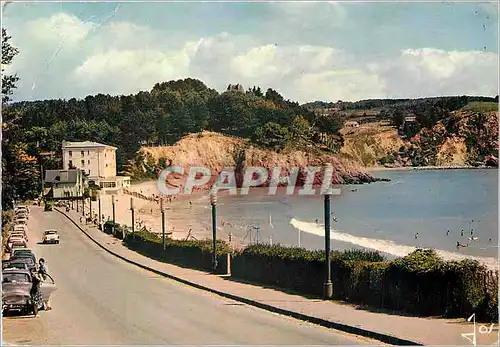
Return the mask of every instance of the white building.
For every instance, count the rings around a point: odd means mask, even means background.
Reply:
[[[63,141],[62,145],[63,159],[63,169],[66,170],[76,168],[81,170],[88,175],[88,181],[93,181],[103,189],[104,191],[130,187],[130,177],[122,176],[117,176],[116,165],[116,147],[89,141],[77,142],[71,142]]]

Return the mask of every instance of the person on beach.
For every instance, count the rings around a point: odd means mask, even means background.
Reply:
[[[473,236],[473,229],[471,229],[470,234],[471,232],[471,236]]]
[[[464,236],[464,232],[462,228],[461,232],[461,236]]]

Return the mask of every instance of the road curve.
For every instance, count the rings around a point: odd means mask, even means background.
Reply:
[[[58,287],[51,301],[54,310],[40,313],[39,317],[3,317],[3,331],[4,341],[15,344],[57,345],[162,345],[175,344],[198,345],[247,345],[292,345],[373,344],[373,341],[306,323],[258,309],[183,285],[128,264],[110,255],[94,244],[63,216],[56,212],[45,212],[40,208],[33,206],[29,222],[30,242],[37,256],[46,258],[49,272],[54,278]],[[41,239],[43,230],[54,228],[60,231],[61,245],[40,245],[35,243]]]

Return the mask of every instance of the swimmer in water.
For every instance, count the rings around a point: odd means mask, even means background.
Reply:
[[[418,237],[418,233],[415,234],[415,239],[419,238]]]
[[[315,220],[316,224],[319,224],[318,219]]]
[[[489,237],[489,243],[493,242],[492,241],[491,237],[490,239]]]
[[[450,230],[447,230],[446,235],[448,236],[450,232]]]

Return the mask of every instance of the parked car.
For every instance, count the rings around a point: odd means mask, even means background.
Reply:
[[[24,205],[21,205],[16,207],[16,211],[25,211],[26,213],[30,213],[29,207]]]
[[[50,243],[54,243],[59,244],[60,240],[60,238],[57,230],[50,229],[45,231],[43,236],[42,241],[45,244]]]
[[[45,279],[41,283],[42,301],[35,303],[32,299],[30,292],[32,285],[32,275],[28,270],[16,269],[11,268],[2,271],[2,312],[16,310],[27,314],[32,313],[36,315],[39,309],[43,308],[43,301],[48,301],[51,295],[57,288],[54,281],[51,276],[47,275]]]
[[[29,254],[33,256],[33,257],[35,256],[32,249],[26,248],[22,249],[18,249],[13,252],[12,256],[14,256],[18,254]]]
[[[29,217],[27,213],[22,211],[17,213],[16,214],[16,219],[20,219],[22,218],[29,219]]]
[[[37,269],[37,265],[36,260],[34,256],[24,255],[25,254],[21,255],[18,255],[10,258],[9,261],[17,263],[25,263],[29,270],[35,270]]]
[[[11,257],[11,259],[18,257],[18,258],[29,257],[33,258],[36,263],[36,258],[32,250],[28,248],[19,248],[21,249],[16,249],[12,252]]]
[[[16,225],[17,224],[27,225],[27,219],[25,218],[16,218],[15,221]]]
[[[9,237],[19,237],[24,238],[28,243],[28,238],[26,233],[23,231],[12,231],[9,233]]]
[[[18,269],[29,270],[28,264],[25,261],[13,260],[2,261],[2,270],[5,269],[14,268]]]
[[[12,249],[19,248],[26,248],[27,246],[27,242],[25,238],[24,237],[20,237],[16,236],[14,237],[9,237],[8,242],[8,243],[12,244]]]
[[[27,225],[23,224],[17,224],[11,229],[14,231],[20,231],[27,232],[28,228],[27,229]]]

